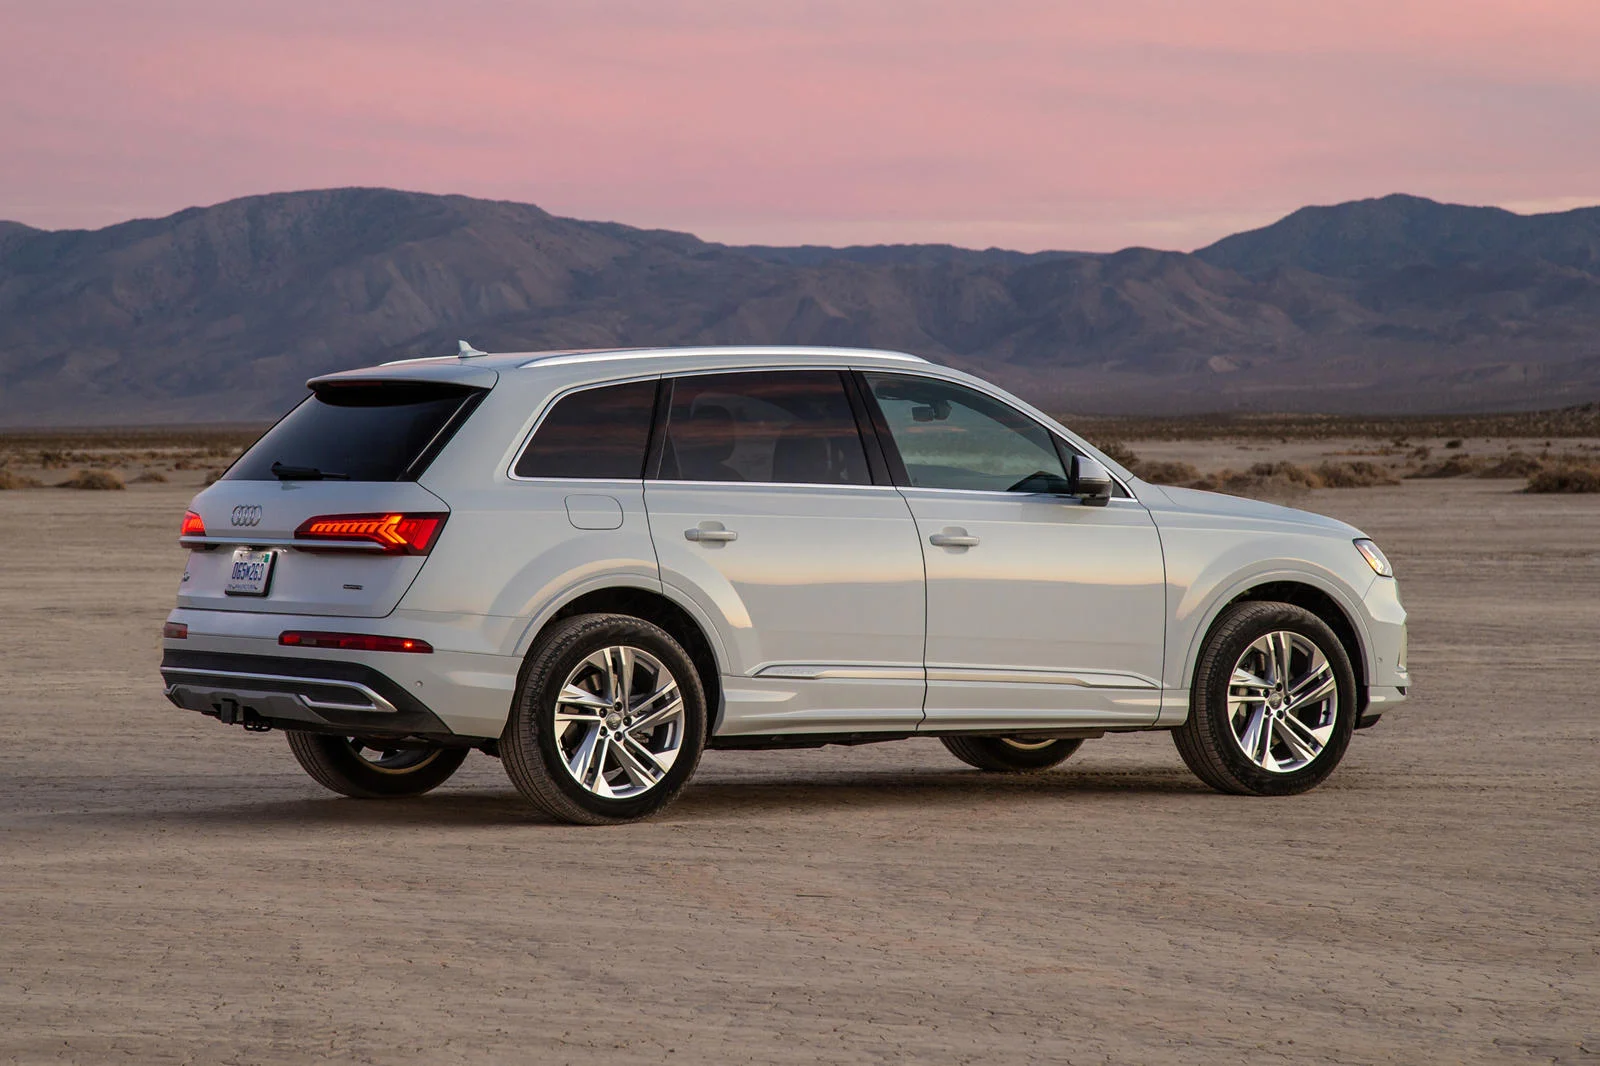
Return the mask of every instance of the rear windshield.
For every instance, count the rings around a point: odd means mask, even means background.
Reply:
[[[223,475],[225,480],[270,481],[283,477],[293,479],[337,478],[355,481],[386,482],[414,479],[448,439],[483,390],[457,385],[409,382],[381,382],[321,387],[273,427]]]

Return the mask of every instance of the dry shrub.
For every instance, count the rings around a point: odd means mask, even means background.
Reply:
[[[1142,479],[1151,483],[1167,485],[1189,485],[1200,480],[1200,474],[1196,467],[1189,463],[1180,461],[1150,461],[1138,464],[1134,469]]]
[[[1195,483],[1192,487],[1244,496],[1288,496],[1297,495],[1322,485],[1320,478],[1313,472],[1288,461],[1254,464],[1246,471],[1225,470],[1205,477]]]
[[[1478,471],[1476,476],[1483,478],[1503,478],[1530,477],[1545,469],[1547,465],[1541,458],[1518,451],[1514,451]]]
[[[1543,469],[1529,478],[1525,491],[1529,493],[1600,493],[1600,466],[1567,464]]]
[[[187,471],[199,469],[203,469],[206,465],[188,458],[181,458],[174,463],[173,469],[176,471]]]
[[[131,483],[135,484],[156,483],[164,483],[168,481],[167,477],[163,474],[157,471],[151,470],[145,470],[137,476],[133,478]]]
[[[55,487],[84,490],[123,490],[125,486],[121,478],[113,472],[104,470],[82,470],[66,481],[60,483]]]
[[[0,491],[11,490],[16,490],[42,487],[42,482],[35,478],[17,474],[7,469],[0,469]]]
[[[1463,454],[1451,457],[1441,462],[1427,464],[1406,476],[1413,478],[1446,478],[1478,474],[1489,465],[1486,460]]]
[[[1458,449],[1462,447],[1464,442],[1461,438],[1455,438],[1446,442],[1444,446],[1447,449]]]
[[[1113,440],[1104,442],[1093,442],[1098,449],[1108,457],[1130,470],[1136,470],[1140,462],[1139,458],[1131,448],[1121,441]]]
[[[213,484],[219,480],[224,472],[222,469],[213,469],[208,472],[204,480],[204,485],[208,486]]]
[[[1369,461],[1348,461],[1338,462],[1324,461],[1313,472],[1326,488],[1353,488],[1400,484],[1399,480],[1387,469]]]

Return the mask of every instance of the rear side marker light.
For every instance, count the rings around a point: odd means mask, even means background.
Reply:
[[[187,624],[174,622],[169,622],[164,623],[162,633],[163,637],[167,639],[176,639],[180,640],[187,639],[188,633],[188,628]]]
[[[195,537],[206,537],[206,532],[202,517],[192,510],[187,510],[184,515],[180,529],[180,538]]]
[[[307,631],[286,631],[281,633],[278,642],[282,646],[353,651],[431,653],[434,649],[427,642],[419,639],[363,634]]]
[[[295,531],[295,539],[321,541],[317,548],[336,547],[325,542],[347,542],[353,545],[375,544],[388,554],[423,555],[430,551],[447,516],[443,513],[410,514],[398,513],[372,513],[317,516],[302,523]]]

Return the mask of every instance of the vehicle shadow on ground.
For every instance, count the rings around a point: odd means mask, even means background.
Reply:
[[[123,827],[145,832],[153,826],[279,831],[285,827],[475,827],[557,825],[507,787],[447,789],[414,799],[360,800],[325,795],[278,798],[263,793],[302,792],[299,784],[252,782],[251,788],[223,788],[214,783],[173,780],[155,788],[106,789],[104,780],[85,781],[80,792],[70,781],[54,780],[54,803],[42,796],[0,821],[16,826],[92,822],[101,830]],[[1155,768],[1134,770],[1068,771],[1031,775],[991,774],[959,770],[893,771],[798,774],[724,773],[694,782],[661,817],[666,822],[706,822],[779,812],[790,816],[827,815],[838,811],[963,810],[977,805],[1011,807],[1062,802],[1118,803],[1140,797],[1216,796],[1182,769]]]

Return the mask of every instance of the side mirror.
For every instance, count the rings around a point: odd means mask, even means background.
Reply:
[[[1085,506],[1106,506],[1112,496],[1113,480],[1107,468],[1097,460],[1081,455],[1074,455],[1071,463],[1070,494],[1079,498]]]

